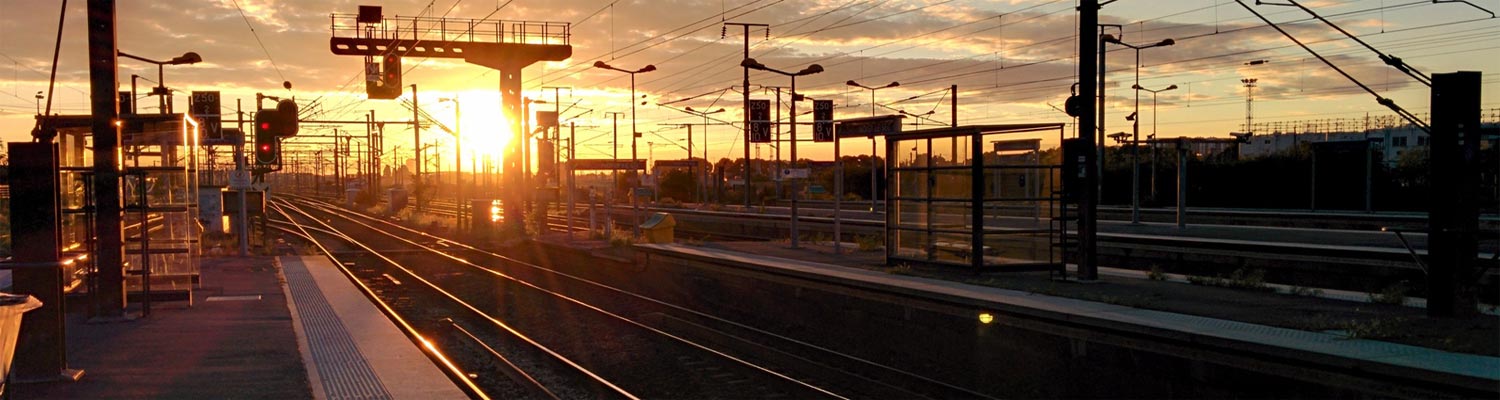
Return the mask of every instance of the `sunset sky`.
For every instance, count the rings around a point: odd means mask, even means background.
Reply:
[[[385,15],[571,22],[573,58],[562,62],[536,64],[524,70],[527,97],[554,101],[548,86],[560,86],[565,118],[577,116],[580,159],[609,157],[610,112],[621,112],[621,155],[628,156],[629,78],[624,74],[589,67],[598,60],[629,70],[653,63],[658,71],[638,75],[636,92],[647,97],[637,111],[641,158],[652,141],[656,159],[682,158],[684,150],[667,142],[683,140],[685,130],[664,124],[701,123],[703,119],[656,105],[667,102],[700,110],[727,109],[716,118],[739,122],[742,37],[738,27],[722,32],[722,21],[771,24],[770,29],[751,32],[751,56],[773,68],[794,71],[818,62],[826,72],[798,79],[799,91],[811,97],[835,100],[837,119],[869,115],[869,92],[844,85],[848,79],[875,87],[899,80],[900,87],[877,91],[878,113],[934,111],[932,124],[950,121],[948,86],[958,84],[960,124],[1071,122],[1060,108],[1076,76],[1075,1],[866,0],[660,1],[551,0],[389,1],[253,0],[118,1],[120,50],[148,58],[169,59],[191,50],[203,56],[200,64],[166,67],[166,85],[178,91],[176,110],[187,110],[187,91],[223,91],[225,112],[232,113],[236,98],[252,108],[255,92],[278,96],[292,95],[318,119],[355,119],[374,109],[378,119],[409,120],[412,114],[395,101],[365,100],[361,57],[335,56],[329,51],[330,13],[354,13],[360,3],[384,6]],[[1257,122],[1392,115],[1369,95],[1231,1],[1120,0],[1103,8],[1101,21],[1122,25],[1124,41],[1142,45],[1173,37],[1177,45],[1141,51],[1140,83],[1147,88],[1180,87],[1159,96],[1159,136],[1224,136],[1240,130],[1246,116],[1242,78],[1258,78],[1254,116]],[[1381,50],[1400,57],[1426,74],[1468,70],[1484,72],[1483,108],[1499,108],[1500,19],[1464,3],[1435,4],[1426,0],[1309,1],[1304,4]],[[0,0],[0,139],[27,140],[36,108],[35,93],[46,89],[60,5],[57,1]],[[419,85],[420,103],[429,114],[451,125],[454,103],[436,99],[457,96],[464,112],[463,128],[474,148],[492,151],[501,141],[496,73],[460,60],[407,58],[405,82]],[[1378,61],[1376,55],[1293,7],[1256,6],[1246,1],[1373,89],[1415,113],[1428,111],[1428,88]],[[53,110],[64,115],[88,113],[84,0],[68,2]],[[1110,46],[1108,132],[1128,130],[1133,101],[1134,51]],[[710,127],[710,160],[741,155],[738,126]],[[156,66],[122,58],[119,67],[121,89],[128,90],[132,73],[154,81]],[[407,129],[388,129],[387,146],[412,147]],[[788,85],[786,77],[752,72],[751,85]],[[1142,92],[1142,134],[1149,133],[1151,94]],[[803,156],[828,159],[831,145],[804,146]],[[1500,12],[1500,0],[1473,0],[1476,6]],[[141,98],[142,112],[155,112],[156,99]],[[766,91],[753,87],[752,98],[770,98]],[[294,91],[281,90],[282,80],[293,82]],[[155,84],[141,81],[142,94]],[[331,129],[314,125],[303,132]]]

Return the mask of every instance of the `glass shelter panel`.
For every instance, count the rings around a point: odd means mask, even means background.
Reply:
[[[1042,270],[1062,271],[1062,263],[1057,247],[1066,231],[1065,219],[1055,217],[1060,203],[1053,193],[1058,165],[1044,161],[1042,144],[1045,138],[1054,148],[1063,136],[1062,124],[1016,124],[928,129],[887,136],[887,150],[896,157],[888,163],[894,181],[890,188],[887,221],[888,262],[912,261],[929,264],[963,266],[1002,271]]]
[[[932,170],[932,176],[933,192],[931,197],[935,199],[958,200],[969,200],[973,197],[971,191],[973,184],[973,171],[969,168],[946,168]]]

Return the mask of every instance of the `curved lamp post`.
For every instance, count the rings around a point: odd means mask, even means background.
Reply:
[[[796,119],[797,114],[796,109],[797,100],[796,87],[796,77],[820,73],[824,71],[823,67],[817,64],[812,64],[797,72],[788,72],[770,68],[752,58],[745,58],[740,65],[746,68],[776,73],[790,78],[791,83],[790,87],[792,95],[790,124],[791,146],[791,163],[794,167],[797,162],[797,139],[796,132],[797,128]],[[799,248],[798,227],[798,197],[796,187],[794,183],[791,195],[790,244],[790,248]]]
[[[1137,84],[1132,86],[1132,88],[1139,91],[1142,90],[1152,93],[1152,105],[1153,121],[1151,133],[1148,137],[1154,140],[1157,132],[1157,95],[1161,92],[1178,89],[1177,85],[1173,84],[1165,88],[1155,90],[1144,88]],[[1152,140],[1152,166],[1150,182],[1151,182],[1151,197],[1154,201],[1156,197],[1156,187],[1155,183],[1156,171],[1156,143]]]
[[[641,73],[655,71],[657,67],[649,64],[637,70],[627,70],[614,67],[602,61],[596,61],[592,66],[596,68],[612,70],[625,73],[630,75],[631,83],[631,92],[630,101],[631,105],[632,157],[632,162],[638,158],[637,151],[637,139],[641,136],[636,127],[636,104],[637,100],[635,94],[635,75]],[[636,209],[636,234],[639,234],[639,225],[640,219],[638,207],[632,207]],[[638,200],[633,192],[631,198],[638,204]],[[641,181],[638,176],[637,182]]]
[[[137,60],[157,65],[158,71],[157,87],[153,88],[151,95],[159,96],[160,103],[159,108],[160,112],[165,114],[170,112],[167,99],[170,97],[170,92],[165,86],[163,69],[164,65],[177,65],[192,64],[204,61],[200,55],[194,52],[187,52],[180,56],[164,61],[153,60],[133,55],[123,52],[117,52],[118,56]],[[134,98],[131,103],[134,104]]]
[[[877,181],[875,173],[877,169],[876,158],[878,154],[877,143],[873,134],[868,138],[871,140],[872,152],[870,162],[870,205],[869,212],[876,212],[876,202],[878,197],[877,190]],[[870,102],[871,110],[871,117],[875,116],[875,92],[880,89],[893,88],[899,86],[899,82],[894,81],[884,86],[878,87],[871,87],[865,86],[853,80],[847,80],[846,85],[862,88],[870,91],[871,98]]]
[[[1140,224],[1139,191],[1139,153],[1138,149],[1139,139],[1139,126],[1138,119],[1133,119],[1132,150],[1132,184],[1131,203],[1132,207],[1131,224]],[[1175,45],[1174,39],[1165,39],[1153,44],[1141,46],[1126,43],[1111,35],[1104,35],[1102,40],[1106,43],[1112,43],[1124,46],[1135,50],[1136,65],[1135,82],[1134,87],[1139,87],[1140,50],[1149,48]],[[1136,90],[1135,95],[1133,116],[1138,115],[1140,90]]]

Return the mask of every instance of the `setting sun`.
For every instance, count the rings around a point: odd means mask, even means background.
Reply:
[[[441,106],[427,106],[430,114],[450,129],[458,129],[462,134],[465,157],[489,158],[493,163],[499,164],[504,156],[505,149],[512,137],[506,117],[501,113],[498,96],[492,92],[472,90],[456,93],[448,93],[439,95]],[[462,167],[463,170],[472,170],[472,165],[467,160]],[[455,111],[462,116],[455,125]],[[459,109],[455,110],[455,102]]]
[[[503,115],[497,112],[476,112],[471,114],[465,114],[462,119],[463,127],[462,135],[466,153],[482,156],[488,156],[497,162],[503,157],[505,147],[511,139],[511,135],[506,131],[508,121]]]

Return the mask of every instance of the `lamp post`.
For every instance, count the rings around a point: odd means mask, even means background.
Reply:
[[[1139,88],[1140,50],[1149,48],[1175,45],[1174,39],[1165,39],[1153,44],[1141,46],[1126,43],[1110,35],[1105,35],[1103,40],[1107,43],[1112,43],[1124,46],[1135,50],[1135,84],[1131,87],[1135,88],[1134,110],[1131,115],[1133,133],[1131,142],[1132,146],[1132,181],[1131,204],[1132,208],[1131,219],[1131,224],[1140,224],[1139,185],[1139,120],[1138,116],[1139,102]]]
[[[44,99],[43,91],[37,91],[35,95],[36,103],[37,115],[41,115],[41,100]]]
[[[439,102],[451,102],[454,104],[455,120],[455,127],[452,133],[455,139],[455,168],[454,168],[457,203],[457,213],[455,224],[462,232],[464,223],[466,203],[464,187],[462,183],[461,171],[462,159],[461,112],[461,108],[457,96],[450,98],[440,98]]]
[[[723,108],[707,112],[695,110],[691,106],[685,107],[684,111],[690,114],[700,116],[704,120],[703,131],[703,138],[702,145],[704,162],[712,165],[709,160],[708,139],[708,133],[709,127],[708,123],[709,115],[725,112],[727,110]],[[706,187],[700,187],[700,201],[704,201],[708,198]],[[690,133],[688,142],[689,148],[689,161],[692,157],[692,142]],[[694,183],[701,183],[694,175]],[[697,168],[692,168],[692,174],[696,173]]]
[[[602,61],[596,61],[592,66],[596,68],[612,70],[625,73],[630,75],[631,83],[631,94],[630,99],[632,119],[631,117],[632,149],[632,163],[638,158],[637,139],[641,136],[636,128],[636,110],[635,83],[635,75],[641,73],[655,71],[657,67],[649,64],[637,70],[627,70],[614,67]],[[638,201],[632,192],[632,198],[637,204]],[[637,221],[636,228],[638,230],[640,221]],[[637,213],[639,212],[638,207],[632,207],[637,209]],[[637,182],[641,179],[638,175]],[[636,219],[639,220],[639,214]]]
[[[632,121],[631,125],[632,131],[632,159],[638,158],[637,151],[637,140],[640,136],[636,129],[636,124],[635,75],[641,73],[656,71],[655,65],[647,65],[637,70],[627,70],[614,67],[602,61],[596,61],[592,66],[596,68],[612,70],[622,72],[630,75],[631,81],[631,105]]]
[[[1137,84],[1131,87],[1138,91],[1143,90],[1152,93],[1152,118],[1153,122],[1151,132],[1148,138],[1153,139],[1152,144],[1152,153],[1151,186],[1151,198],[1155,200],[1156,194],[1156,187],[1155,183],[1156,169],[1156,143],[1154,142],[1157,132],[1157,105],[1158,93],[1166,91],[1174,90],[1179,87],[1174,84],[1162,89],[1153,90],[1142,87]]]
[[[160,113],[165,114],[170,112],[168,99],[170,96],[170,91],[164,86],[164,65],[180,65],[197,63],[202,61],[201,56],[194,52],[187,52],[180,56],[164,61],[153,60],[133,55],[123,52],[117,52],[118,56],[137,60],[157,65],[158,71],[157,87],[153,88],[151,95],[159,96],[159,107]]]
[[[877,196],[876,159],[878,153],[875,136],[871,135],[869,138],[872,146],[872,151],[870,161],[870,212],[876,212],[876,207]],[[860,84],[853,80],[847,80],[846,85],[862,88],[870,91],[871,98],[870,102],[871,116],[875,116],[875,92],[880,89],[891,88],[899,86],[899,82],[894,81],[885,86],[879,87],[870,87]]]
[[[747,58],[742,61],[741,66],[747,68],[776,73],[790,78],[792,99],[790,120],[791,128],[791,165],[795,166],[797,162],[796,105],[798,100],[795,82],[796,77],[824,72],[824,68],[817,64],[812,64],[797,72],[788,72],[770,68],[752,58]],[[799,247],[798,229],[798,202],[797,189],[794,182],[791,195],[790,245],[794,249]]]

